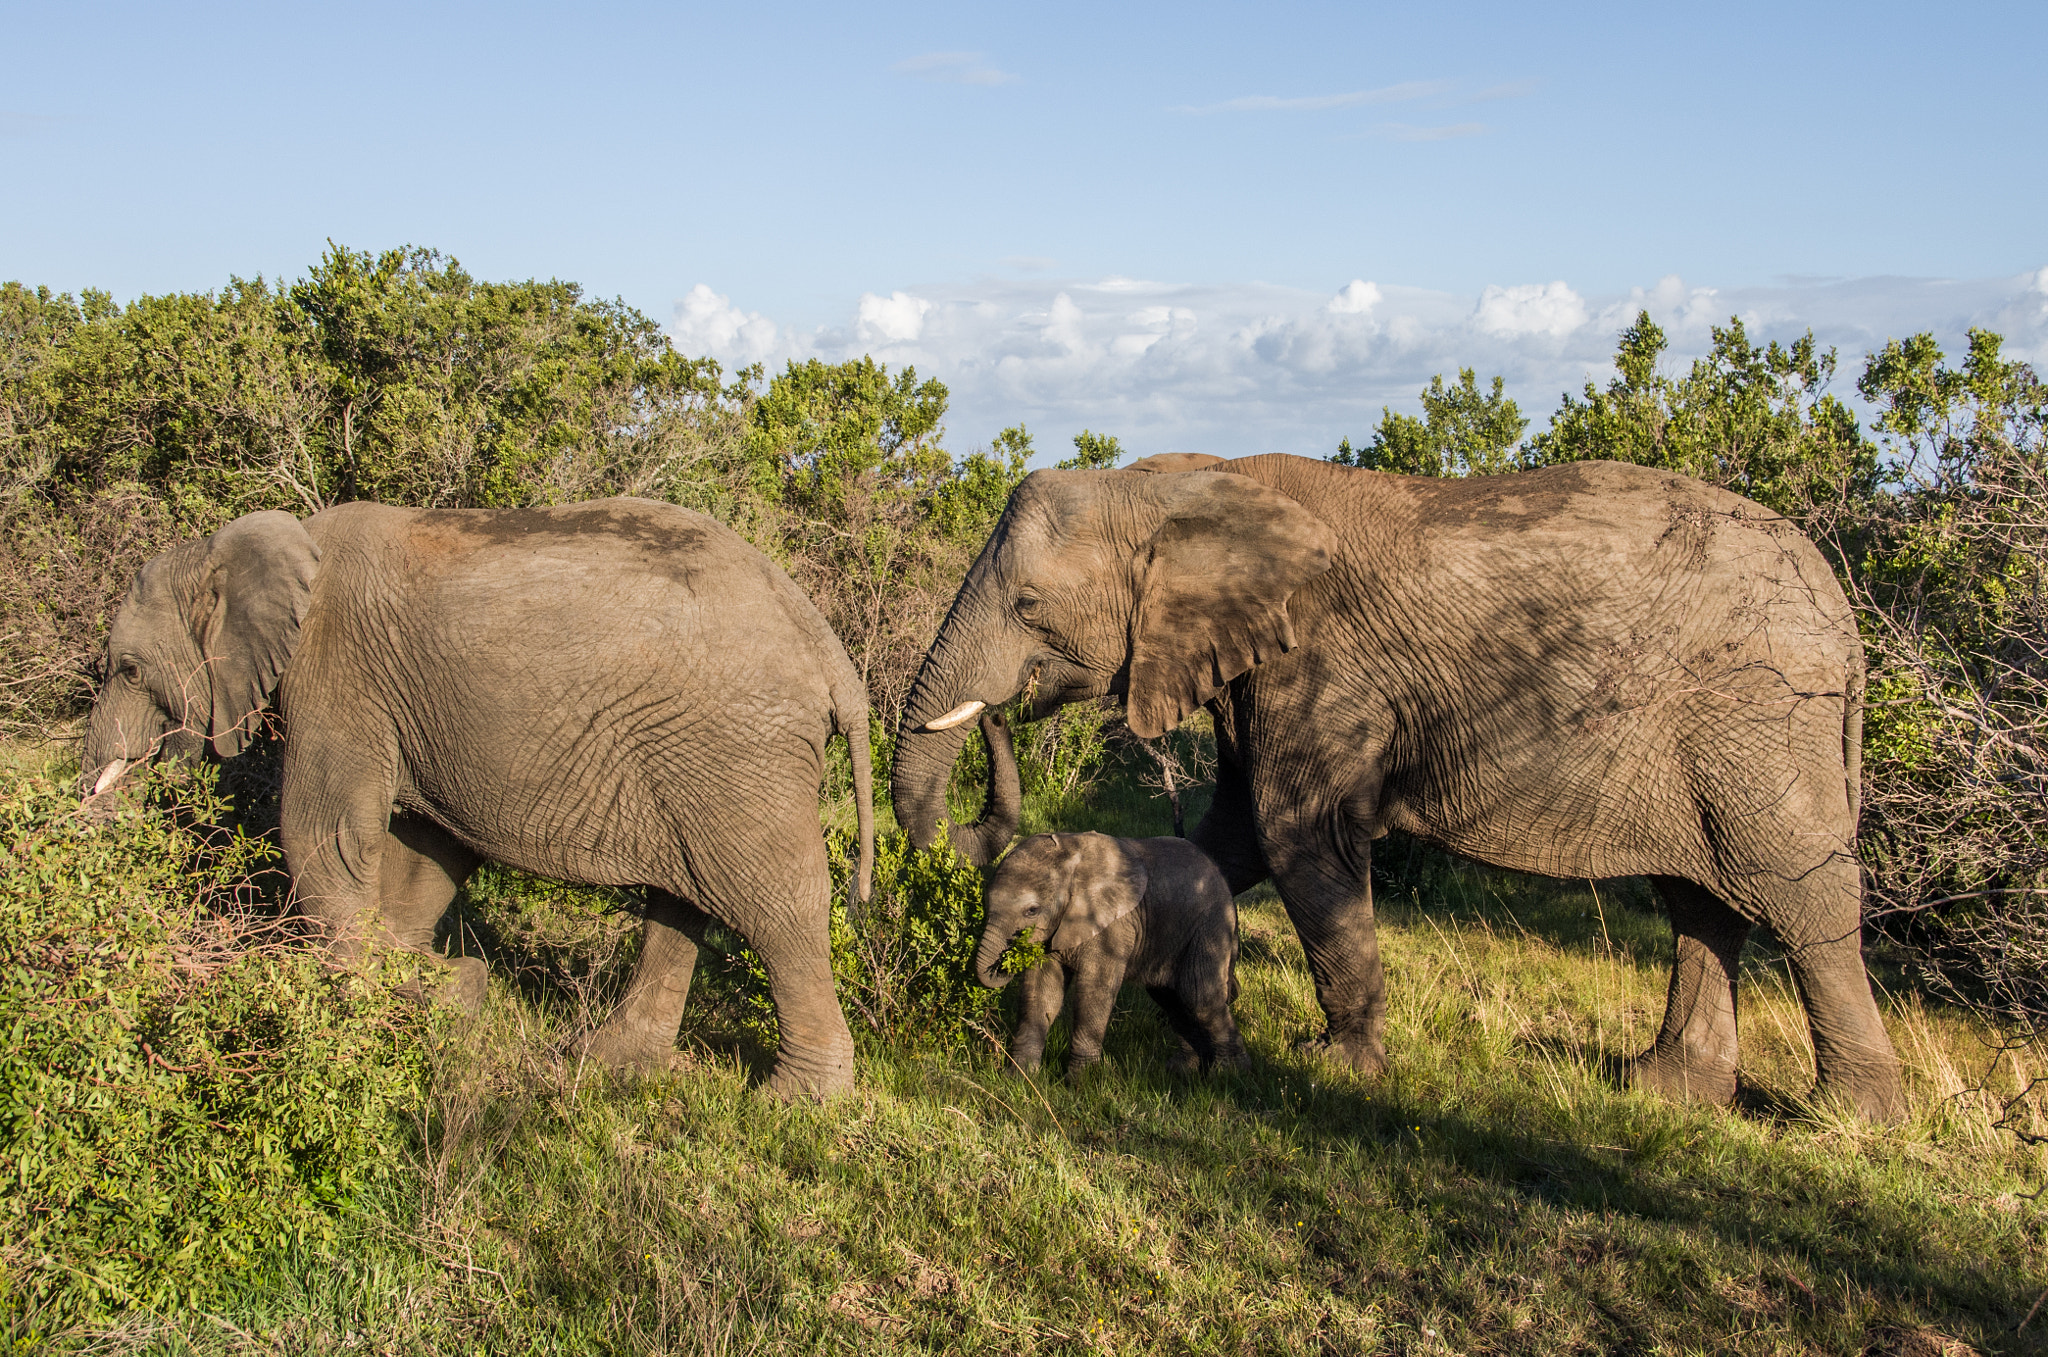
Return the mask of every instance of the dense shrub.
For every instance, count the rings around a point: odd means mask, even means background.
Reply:
[[[353,972],[329,973],[318,954],[291,938],[249,885],[269,854],[263,842],[219,826],[226,817],[209,775],[157,775],[141,799],[109,815],[82,815],[70,789],[46,777],[14,779],[0,794],[0,1236],[0,1308],[25,1341],[110,1310],[196,1304],[287,1248],[330,1239],[337,1213],[367,1184],[397,1172],[421,1065],[414,1012]]]

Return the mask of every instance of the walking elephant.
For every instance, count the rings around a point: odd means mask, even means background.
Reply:
[[[1101,1059],[1105,1033],[1120,990],[1127,983],[1143,984],[1166,1017],[1177,1047],[1167,1066],[1177,1072],[1245,1065],[1249,1060],[1229,1007],[1236,997],[1237,919],[1234,899],[1216,866],[1194,845],[1183,838],[1119,838],[1093,832],[1037,835],[1022,841],[1003,860],[988,884],[986,916],[974,972],[984,986],[1003,989],[1011,977],[1000,968],[1004,952],[1021,932],[1044,947],[1045,960],[1023,973],[1019,1018],[1008,1050],[1018,1069],[1034,1070],[1042,1063],[1047,1034],[1071,995],[1073,1017],[1068,1072],[1071,1080]]]
[[[1064,703],[1120,694],[1135,732],[1155,737],[1204,704],[1214,717],[1220,760],[1214,804],[1193,835],[1238,892],[1270,876],[1304,944],[1325,1016],[1328,1052],[1367,1073],[1384,1068],[1385,992],[1369,883],[1372,840],[1397,828],[1491,865],[1561,877],[1650,876],[1669,911],[1678,945],[1663,1028],[1630,1077],[1667,1092],[1726,1102],[1736,1089],[1736,963],[1752,924],[1763,921],[1786,947],[1812,1032],[1820,1082],[1875,1118],[1901,1111],[1900,1076],[1860,955],[1861,878],[1855,855],[1863,670],[1855,622],[1825,559],[1783,518],[1744,498],[1671,473],[1597,461],[1460,481],[1405,477],[1276,454],[1232,461],[1179,455],[1108,472],[1036,472],[1019,487],[959,592],[918,676],[899,734],[892,787],[897,817],[920,844],[934,838],[951,763],[977,711],[1026,693],[1039,714]],[[982,847],[973,827],[958,828],[963,852]]]
[[[872,862],[871,770],[865,691],[844,650],[806,596],[776,566],[715,520],[668,504],[616,499],[540,510],[417,510],[354,502],[299,521],[282,512],[254,513],[149,561],[138,574],[110,629],[106,682],[93,707],[81,765],[89,792],[106,790],[130,763],[159,753],[238,752],[272,689],[284,724],[280,831],[296,904],[346,957],[373,943],[423,954],[458,887],[483,859],[570,881],[648,887],[644,944],[623,1000],[586,1049],[612,1068],[662,1066],[672,1048],[708,918],[742,933],[766,964],[782,1035],[769,1087],[783,1093],[826,1094],[851,1087],[853,1045],[832,986],[828,945],[830,878],[816,804],[827,742],[835,730],[849,740],[859,824],[858,892],[866,898]],[[457,964],[453,984],[481,997],[481,963]]]

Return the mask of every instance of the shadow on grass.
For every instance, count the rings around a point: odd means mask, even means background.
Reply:
[[[1469,1094],[1406,1090],[1400,1077],[1369,1084],[1304,1052],[1256,1058],[1249,1071],[1170,1076],[1160,1064],[1172,1040],[1149,998],[1126,990],[1108,1035],[1105,1062],[1072,1087],[1055,1088],[1065,1055],[1064,1021],[1055,1029],[1037,1090],[1077,1144],[1149,1162],[1188,1194],[1262,1214],[1275,1231],[1304,1235],[1306,1248],[1353,1285],[1408,1297],[1417,1313],[1443,1303],[1472,1268],[1520,1277],[1540,1264],[1552,1270],[1554,1288],[1582,1286],[1603,1317],[1608,1343],[1659,1345],[1674,1313],[1696,1308],[1715,1323],[1739,1324],[1755,1311],[1728,1299],[1731,1286],[1760,1287],[1783,1324],[1826,1349],[1865,1341],[1864,1324],[1967,1324],[1974,1340],[1994,1350],[2034,1350],[2035,1335],[2013,1335],[2043,1289],[2025,1252],[1969,1248],[1951,1206],[1888,1180],[1883,1155],[1829,1149],[1830,1129],[1802,1102],[1768,1089],[1745,1089],[1739,1114],[1592,1089],[1568,1095],[1569,1111],[1536,1105],[1525,1086],[1474,1107]],[[1420,1234],[1403,1266],[1388,1268],[1384,1243],[1344,1223],[1364,1213],[1414,1223]],[[1564,1079],[1598,1070],[1598,1056],[1559,1044],[1547,1053]],[[1631,1311],[1629,1297],[1659,1306],[1663,1320]],[[1032,1099],[997,1086],[1019,1108]]]

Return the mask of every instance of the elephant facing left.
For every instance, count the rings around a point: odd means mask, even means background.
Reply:
[[[611,1068],[662,1068],[672,1050],[705,928],[712,918],[742,934],[767,966],[781,1037],[768,1087],[781,1094],[827,1095],[852,1086],[853,1045],[831,981],[828,934],[831,882],[817,804],[829,737],[848,739],[859,826],[858,894],[867,898],[873,855],[868,707],[861,679],[815,606],[779,568],[714,519],[668,504],[625,498],[533,510],[421,510],[351,502],[300,521],[282,511],[252,513],[146,563],[117,612],[107,644],[107,679],[93,707],[81,763],[88,795],[109,789],[130,764],[159,754],[238,753],[271,696],[284,723],[280,833],[296,903],[345,959],[375,945],[428,954],[435,926],[465,879],[485,859],[572,882],[646,887],[648,907],[641,952],[622,1001],[584,1049]],[[472,961],[454,984],[480,997],[481,972]]]

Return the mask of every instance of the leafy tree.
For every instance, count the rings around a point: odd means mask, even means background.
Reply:
[[[1418,418],[1383,408],[1383,417],[1368,446],[1354,450],[1346,437],[1330,460],[1345,465],[1405,474],[1441,477],[1499,473],[1517,469],[1515,450],[1528,423],[1514,401],[1505,397],[1503,377],[1495,375],[1489,392],[1480,392],[1473,368],[1461,368],[1457,385],[1447,386],[1439,373],[1420,394],[1425,416]]]
[[[1085,429],[1072,440],[1076,451],[1074,456],[1056,463],[1054,468],[1064,470],[1084,470],[1113,469],[1125,454],[1118,439],[1112,435],[1098,435]]]
[[[792,362],[753,403],[744,452],[748,484],[760,503],[752,540],[782,560],[817,601],[863,674],[885,729],[893,730],[919,664],[956,585],[1023,474],[1032,439],[1022,426],[998,434],[991,448],[955,462],[943,445],[947,388],[907,367],[892,377],[886,366],[864,357],[842,363]]]
[[[1876,454],[1848,408],[1825,391],[1837,367],[1834,350],[1819,351],[1810,332],[1787,348],[1774,341],[1762,349],[1750,343],[1740,318],[1712,330],[1712,350],[1675,381],[1657,369],[1667,337],[1644,310],[1620,337],[1614,362],[1618,373],[1603,392],[1588,381],[1582,399],[1566,394],[1547,429],[1530,440],[1525,461],[1530,466],[1602,458],[1673,470],[1734,490],[1785,514],[1803,519],[1815,510],[1869,496],[1877,483]]]
[[[1862,615],[1870,668],[1864,840],[1875,910],[1916,915],[1933,945],[1922,952],[1935,979],[2000,1018],[2015,1040],[2038,1038],[2048,1027],[2048,388],[2027,365],[2002,358],[1999,336],[1973,329],[1962,364],[1951,368],[1930,334],[1892,342],[1869,359],[1857,389],[1881,410],[1875,424],[1889,454],[1882,487],[1856,526],[1859,552],[1846,584]]]

